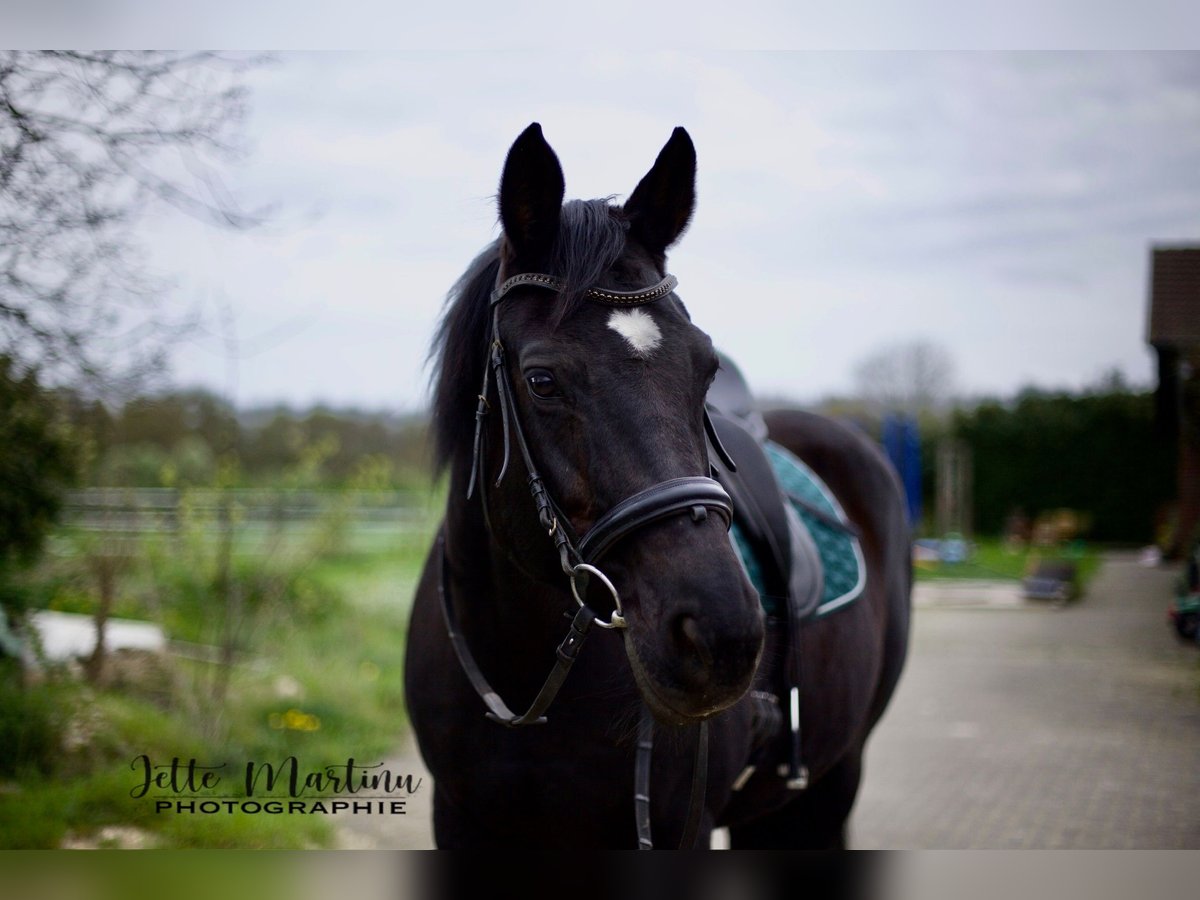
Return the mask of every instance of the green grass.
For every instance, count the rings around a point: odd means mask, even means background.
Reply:
[[[0,804],[0,848],[47,849],[60,846],[66,837],[88,837],[108,825],[131,826],[150,833],[157,846],[214,848],[241,847],[259,848],[320,846],[329,843],[333,830],[321,817],[230,814],[206,816],[177,816],[157,813],[151,801],[133,799],[130,793],[139,780],[129,764],[138,754],[147,753],[156,764],[169,762],[172,758],[208,760],[223,752],[205,741],[196,725],[181,709],[165,710],[128,695],[60,683],[55,686],[56,702],[72,718],[73,739],[80,744],[61,753],[50,776],[25,772],[4,786],[5,802]]]
[[[240,773],[248,761],[276,763],[294,754],[305,771],[346,762],[377,763],[395,747],[407,726],[403,697],[403,658],[409,606],[433,529],[432,516],[424,527],[387,532],[340,523],[334,539],[313,544],[311,530],[294,529],[265,553],[261,534],[240,535],[233,569],[244,594],[244,613],[237,632],[238,662],[230,671],[227,699],[219,704],[211,697],[218,666],[207,660],[172,657],[162,678],[124,688],[94,689],[65,676],[51,676],[36,699],[0,697],[0,724],[18,721],[30,747],[44,745],[47,728],[66,746],[40,767],[18,757],[7,771],[0,761],[0,848],[53,848],[69,836],[93,839],[107,825],[132,826],[150,833],[156,846],[187,848],[293,848],[331,845],[336,831],[324,816],[249,814],[188,815],[156,814],[153,802],[129,797],[138,777],[129,764],[140,753],[165,764],[173,757],[228,763]],[[172,638],[209,646],[222,633],[210,593],[214,542],[205,538],[191,545],[151,539],[121,583],[117,613],[161,622]],[[66,576],[71,559],[60,557],[38,586],[49,605],[87,614],[96,603],[86,579]],[[26,714],[36,705],[49,711],[44,719]]]
[[[350,550],[326,556],[314,563],[310,575],[319,584],[336,589],[352,600],[353,604],[364,609],[387,610],[411,603],[420,571],[432,542],[432,528],[398,534],[381,549]]]
[[[1093,548],[1082,544],[1059,548],[1025,548],[1012,551],[1000,539],[982,538],[974,541],[974,551],[969,559],[962,563],[917,563],[914,567],[916,581],[929,581],[963,579],[986,579],[1019,580],[1025,577],[1036,559],[1061,559],[1076,562],[1080,589],[1084,589],[1099,568],[1101,555]]]
[[[9,795],[0,811],[0,848],[49,849],[60,847],[67,838],[92,837],[107,825],[137,828],[151,835],[150,842],[154,847],[213,849],[300,849],[330,845],[334,827],[322,816],[246,814],[240,812],[199,815],[157,814],[151,801],[134,801],[129,797],[130,780],[127,772],[109,769],[57,783],[23,785],[20,791]]]

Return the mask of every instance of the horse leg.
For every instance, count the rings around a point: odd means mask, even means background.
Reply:
[[[806,849],[821,850],[846,849],[846,824],[858,790],[861,776],[861,747],[848,754],[819,780],[782,808],[763,817],[730,829],[731,849]]]

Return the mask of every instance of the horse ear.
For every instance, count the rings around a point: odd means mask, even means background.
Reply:
[[[505,163],[499,191],[500,216],[506,237],[518,260],[535,266],[544,262],[557,235],[565,187],[562,171],[557,157],[543,136],[540,124],[534,122],[523,131],[510,148]]]
[[[676,127],[648,174],[641,180],[624,205],[624,209],[631,222],[631,230],[652,253],[661,254],[678,239],[687,226],[694,211],[696,159],[694,146],[685,128]]]

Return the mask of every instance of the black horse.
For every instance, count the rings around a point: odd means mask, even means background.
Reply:
[[[805,625],[800,634],[803,756],[812,780],[802,791],[764,764],[746,778],[749,760],[784,758],[788,734],[766,735],[754,703],[772,679],[780,645],[729,539],[729,498],[708,476],[715,439],[704,402],[720,362],[707,335],[692,322],[665,268],[665,252],[687,227],[694,207],[695,151],[686,131],[678,128],[623,207],[600,200],[563,202],[564,182],[558,159],[535,123],[520,135],[508,153],[498,196],[503,235],[476,259],[453,288],[435,345],[434,426],[439,466],[449,469],[449,497],[444,522],[419,584],[411,621],[406,666],[407,705],[422,754],[435,779],[434,824],[438,846],[635,847],[635,759],[647,734],[644,707],[658,724],[649,770],[649,824],[657,846],[678,846],[689,815],[698,816],[701,842],[714,827],[729,826],[734,847],[838,847],[859,785],[864,742],[889,701],[906,653],[911,574],[908,535],[898,480],[876,447],[854,430],[794,409],[766,415],[771,437],[807,462],[835,492],[860,535],[868,582],[859,602]],[[701,721],[708,732],[707,765],[696,750]]]

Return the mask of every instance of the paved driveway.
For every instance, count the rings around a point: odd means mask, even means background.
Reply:
[[[909,664],[893,703],[869,744],[863,789],[852,820],[852,842],[859,848],[1200,848],[1200,653],[1175,641],[1164,618],[1176,571],[1138,567],[1132,556],[1114,555],[1108,559],[1083,600],[1067,607],[1004,604],[967,608],[927,592],[919,598]]]
[[[893,703],[869,744],[864,787],[852,820],[852,845],[862,848],[1200,848],[1200,651],[1176,643],[1164,619],[1175,572],[1139,567],[1129,555],[1109,558],[1083,601],[1064,608],[1024,603],[1013,589],[987,585],[964,592],[962,586],[919,590],[909,663]],[[409,817],[342,817],[341,844],[351,847],[430,847],[429,818],[430,781],[411,799]],[[414,750],[405,746],[389,764],[394,771],[426,774]]]

